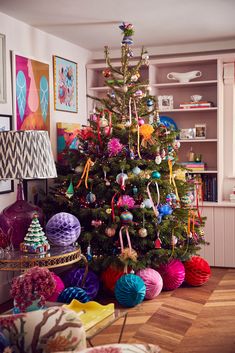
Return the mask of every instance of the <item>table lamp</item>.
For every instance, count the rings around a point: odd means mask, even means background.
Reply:
[[[0,179],[18,179],[19,181],[17,188],[17,198],[16,202],[4,209],[0,215],[0,227],[6,235],[7,234],[11,233],[11,241],[14,248],[18,248],[20,243],[22,242],[29,226],[35,211],[38,213],[40,221],[43,222],[43,214],[40,208],[27,202],[24,198],[22,179],[44,179],[57,177],[57,174],[48,133],[47,131],[34,131],[6,131],[0,132]]]

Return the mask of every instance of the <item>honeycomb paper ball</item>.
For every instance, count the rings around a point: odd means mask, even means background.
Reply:
[[[73,299],[77,299],[79,301],[83,303],[90,301],[90,297],[89,297],[84,289],[77,287],[70,287],[66,288],[59,294],[58,301],[63,303],[70,304],[70,303]]]
[[[90,298],[90,300],[93,300],[97,295],[99,288],[99,284],[100,284],[98,276],[93,272],[94,271],[89,270],[85,278],[84,285],[83,282],[85,272],[85,268],[76,268],[67,273],[65,279],[64,277],[64,282],[66,287],[71,287],[75,286],[76,287],[80,287],[85,290],[87,294]]]
[[[169,262],[169,263],[165,264],[161,264],[157,269],[157,270],[160,274],[163,280],[163,289],[166,290],[173,290],[179,287],[183,282],[185,278],[185,270],[184,266],[180,260],[174,259]]]
[[[143,280],[139,276],[132,274],[126,274],[119,278],[115,286],[115,296],[117,300],[122,306],[127,307],[133,307],[138,304],[142,302],[144,300],[146,292],[146,287]]]
[[[184,261],[185,273],[185,280],[189,285],[194,286],[200,286],[207,282],[211,274],[211,270],[209,265],[207,261],[204,259],[198,256],[194,256],[189,260],[185,262]]]
[[[46,300],[52,302],[56,302],[60,293],[64,290],[65,286],[63,282],[59,276],[52,272],[51,272],[54,279],[56,283],[56,287],[53,293],[50,297],[47,297]]]
[[[156,270],[149,268],[144,269],[140,270],[135,274],[141,277],[144,282],[146,286],[146,292],[145,299],[152,299],[158,296],[162,290],[163,286],[163,281],[161,276]]]
[[[51,217],[46,226],[46,234],[51,244],[59,246],[66,246],[70,245],[75,242],[78,238],[80,234],[81,230],[81,226],[79,221],[74,215],[64,212],[60,212],[62,213],[58,213]]]
[[[110,266],[102,272],[101,279],[103,281],[105,288],[114,293],[114,288],[117,281],[120,277],[124,275],[124,270],[113,266]]]

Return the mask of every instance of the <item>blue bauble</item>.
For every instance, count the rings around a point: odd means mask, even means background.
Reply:
[[[142,302],[144,300],[146,292],[146,287],[144,281],[138,276],[134,274],[127,274],[122,276],[121,276],[116,283],[115,286],[114,293],[115,291],[115,296],[117,300],[122,306],[127,307],[133,307],[138,304]]]
[[[96,195],[91,192],[89,192],[86,197],[86,201],[89,203],[94,203],[96,200]]]
[[[172,209],[169,205],[170,204],[164,204],[160,206],[159,209],[159,213],[163,216],[169,215],[172,214],[173,210]]]
[[[133,218],[133,217],[132,213],[128,211],[125,211],[121,213],[120,218],[123,224],[128,224],[132,222]]]
[[[79,301],[83,303],[90,301],[90,297],[89,297],[84,289],[77,287],[67,287],[69,288],[65,288],[60,294],[57,300],[59,302],[70,304],[70,303],[73,299],[77,299]]]
[[[174,120],[171,118],[167,116],[160,116],[160,123],[164,125],[167,128],[174,131],[177,130],[178,130],[177,126]]]
[[[151,173],[151,177],[154,179],[160,179],[161,175],[158,171],[154,171]]]
[[[154,106],[153,105],[154,103],[152,99],[148,99],[147,102],[146,102],[148,107]]]

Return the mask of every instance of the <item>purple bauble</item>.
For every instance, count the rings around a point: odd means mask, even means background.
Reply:
[[[85,290],[87,294],[90,298],[90,300],[93,300],[96,296],[98,292],[99,288],[99,281],[98,276],[92,271],[90,269],[84,279],[85,268],[78,268],[78,269],[74,269],[67,273],[65,277],[64,278],[64,282],[66,287],[72,287],[77,286],[75,287],[80,287]]]
[[[165,264],[161,264],[157,269],[157,270],[160,274],[162,276],[163,282],[163,289],[166,290],[173,290],[177,288],[183,283],[185,276],[185,270],[184,266],[180,260],[174,259],[169,262],[169,263]]]
[[[142,269],[137,272],[136,275],[140,276],[144,282],[146,286],[146,292],[145,299],[152,299],[158,296],[162,290],[163,286],[163,281],[161,276],[156,270],[149,268],[145,268],[147,269]]]
[[[46,234],[50,243],[54,245],[61,246],[66,246],[70,245],[75,242],[78,238],[80,234],[81,230],[81,226],[79,220],[73,215],[68,213],[62,212],[61,213],[55,214],[48,222],[46,226]]]

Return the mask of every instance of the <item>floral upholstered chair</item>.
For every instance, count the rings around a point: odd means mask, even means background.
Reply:
[[[111,344],[99,346],[94,347],[85,349],[80,351],[70,352],[71,353],[160,353],[161,351],[158,345],[146,344],[120,343],[118,344]],[[65,353],[63,352],[57,352],[60,353]]]

